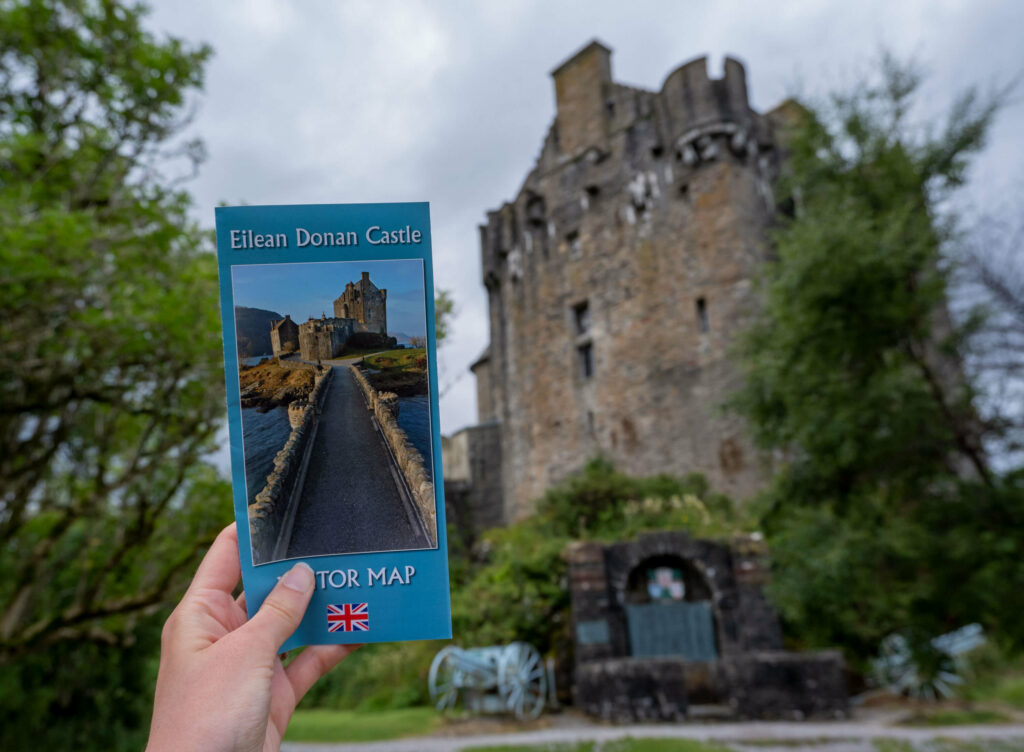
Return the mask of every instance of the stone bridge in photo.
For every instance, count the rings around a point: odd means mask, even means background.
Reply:
[[[283,463],[275,459],[275,468],[285,465],[280,492],[270,515],[263,509],[250,507],[250,524],[255,564],[289,558],[348,553],[418,549],[436,546],[436,517],[433,488],[424,471],[423,460],[394,421],[398,406],[395,396],[375,392],[350,361],[335,361],[320,373],[309,407],[307,420],[297,426],[293,420],[293,432],[285,449],[294,444],[292,461]],[[268,488],[274,485],[274,473],[268,479]],[[292,441],[298,431],[299,441]]]

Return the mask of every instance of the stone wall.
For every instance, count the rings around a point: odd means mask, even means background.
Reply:
[[[680,662],[657,659],[611,659],[582,664],[577,671],[576,705],[587,714],[615,723],[653,722],[678,722],[686,719],[688,706],[684,665]]]
[[[310,319],[299,326],[299,342],[301,354],[305,360],[314,361],[328,360],[337,357],[354,330],[354,321],[350,319],[342,319],[321,317],[321,319]]]
[[[283,535],[290,533],[285,529],[289,511],[301,490],[301,482],[308,459],[308,453],[314,438],[320,413],[333,370],[327,367],[318,369],[314,382],[314,387],[307,400],[291,402],[288,407],[288,417],[292,429],[285,444],[275,457],[274,468],[266,479],[266,484],[248,507],[250,538],[254,565],[276,560],[274,553]]]
[[[778,617],[764,596],[762,588],[764,564],[752,551],[763,557],[767,553],[759,539],[745,536],[736,541],[748,548],[740,548],[740,557],[731,547],[719,542],[692,538],[682,530],[641,534],[636,541],[607,544],[592,542],[574,544],[568,549],[574,629],[577,635],[577,661],[629,655],[628,630],[624,608],[628,581],[632,572],[646,562],[671,556],[684,562],[698,573],[709,590],[718,652],[724,657],[754,650],[777,650],[783,646]],[[757,577],[753,576],[752,566],[759,567]]]
[[[471,544],[481,532],[502,525],[504,520],[501,499],[501,461],[500,428],[496,422],[466,428],[449,437],[442,437],[442,450],[447,518],[449,525],[453,524],[466,543]]]
[[[718,410],[740,378],[729,356],[731,345],[752,311],[752,277],[770,250],[766,235],[775,211],[771,188],[780,160],[771,120],[749,107],[744,66],[727,57],[722,78],[711,78],[704,57],[688,62],[669,74],[657,92],[614,83],[608,48],[592,43],[553,72],[558,109],[539,156],[515,197],[489,214],[481,230],[482,277],[488,293],[490,342],[486,356],[477,363],[479,420],[500,422],[505,513],[510,521],[530,513],[532,500],[596,455],[607,457],[620,469],[633,475],[704,473],[715,489],[741,499],[758,490],[766,474],[739,418]]]
[[[616,543],[578,542],[570,545],[568,552],[576,667],[576,703],[586,712],[611,721],[679,720],[697,705],[716,708],[734,716],[756,718],[794,718],[843,715],[848,708],[843,661],[838,652],[798,653],[782,651],[782,636],[778,617],[762,591],[768,579],[768,550],[758,534],[736,536],[730,544],[692,538],[682,530],[642,534],[634,541]],[[675,566],[674,559],[700,575],[710,600],[718,657],[714,660],[687,660],[680,655],[638,657],[631,655],[630,626],[626,613],[633,573],[643,574],[645,566]]]
[[[377,392],[369,383],[359,368],[354,365],[349,365],[352,375],[362,390],[403,476],[432,547],[437,547],[437,511],[434,487],[426,471],[423,457],[410,441],[404,430],[400,428],[396,420],[399,408],[397,395],[390,392]]]
[[[798,720],[813,717],[838,718],[849,713],[842,657],[838,652],[800,653],[778,651],[744,654],[706,663],[693,663],[670,658],[613,658],[582,664],[577,668],[576,703],[585,713],[616,723],[685,720],[692,707],[712,700],[718,712],[738,718]]]

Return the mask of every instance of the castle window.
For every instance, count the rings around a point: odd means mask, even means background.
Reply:
[[[577,347],[577,355],[580,366],[580,372],[584,379],[588,379],[592,377],[594,368],[593,357],[593,348],[591,343],[587,343]]]
[[[709,333],[710,327],[706,301],[705,297],[701,297],[696,300],[696,310],[700,333]]]
[[[543,197],[533,194],[528,200],[526,206],[526,214],[528,223],[533,227],[540,228],[544,227],[545,223],[545,203]]]
[[[598,196],[600,192],[599,186],[594,184],[586,186],[585,191],[589,197],[594,198]]]
[[[571,258],[580,258],[582,254],[582,247],[581,245],[578,231],[572,231],[566,237],[566,241],[569,245],[570,255]]]
[[[573,319],[575,327],[575,331],[578,336],[586,333],[590,330],[590,316],[589,305],[586,300],[573,306]]]
[[[657,145],[651,148],[651,155],[654,159],[658,159],[662,157],[664,153],[664,149],[661,145]]]

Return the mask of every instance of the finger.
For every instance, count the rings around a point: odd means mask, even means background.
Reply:
[[[236,525],[233,523],[221,531],[211,546],[201,563],[189,589],[213,589],[231,593],[241,577]]]
[[[247,605],[245,592],[244,591],[236,598],[235,602],[242,611],[247,612]]]
[[[304,562],[300,562],[287,571],[264,601],[257,612],[243,628],[247,632],[271,641],[275,654],[280,646],[295,630],[301,621],[312,595],[315,583],[313,570]]]
[[[298,703],[314,683],[360,646],[356,645],[321,645],[308,647],[286,667],[285,672],[288,679],[292,686],[296,704]]]

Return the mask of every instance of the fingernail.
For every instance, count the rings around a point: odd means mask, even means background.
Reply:
[[[310,566],[304,562],[299,562],[282,577],[281,581],[284,586],[300,592],[305,592],[313,587],[314,581],[314,573]]]

